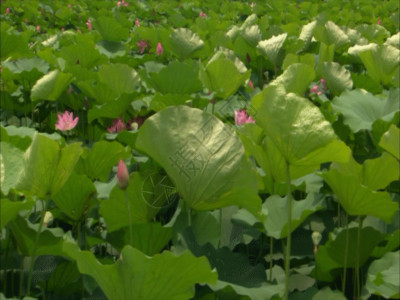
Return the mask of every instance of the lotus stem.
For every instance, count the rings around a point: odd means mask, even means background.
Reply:
[[[127,190],[125,188],[124,192],[127,206],[128,216],[129,226],[128,224],[129,230],[129,236],[130,244],[133,248],[133,240],[132,223],[132,219],[131,215],[130,204],[128,198]]]
[[[41,213],[41,217],[39,227],[37,232],[36,235],[34,247],[30,264],[30,268],[29,272],[28,281],[27,287],[28,291],[27,295],[29,296],[30,295],[32,279],[34,264],[35,262],[37,249],[41,231],[43,226],[45,213],[46,211],[46,203],[44,200],[40,200],[42,201],[42,207],[43,209]]]
[[[288,217],[287,238],[286,248],[285,259],[285,289],[284,300],[288,300],[289,296],[289,284],[290,266],[291,244],[291,228],[292,206],[292,201],[291,186],[290,171],[290,167],[289,162],[286,161],[286,176],[288,192],[287,193],[287,219]]]
[[[345,214],[346,218],[346,236],[345,253],[343,270],[342,287],[342,292],[345,296],[346,280],[347,267],[348,253],[349,235],[348,232],[348,216],[349,215]]]

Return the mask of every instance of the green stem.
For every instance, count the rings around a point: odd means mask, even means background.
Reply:
[[[11,241],[10,233],[6,228],[6,234],[8,238],[7,241],[6,245],[5,254],[4,273],[3,289],[5,296],[7,293],[6,294],[7,284],[7,279],[8,261],[9,249]]]
[[[291,244],[291,228],[292,206],[292,201],[291,186],[290,171],[290,167],[289,162],[286,161],[286,178],[288,191],[287,194],[287,211],[288,225],[287,229],[288,231],[286,247],[285,260],[285,289],[284,300],[288,300],[289,296],[289,284],[290,266]]]
[[[341,208],[339,200],[338,202],[338,227],[342,226],[341,225]]]
[[[272,276],[273,260],[273,238],[271,235],[270,240],[270,263],[269,268],[270,266],[269,274],[269,278],[271,282],[272,280]]]
[[[43,226],[47,203],[43,200],[41,200],[43,209],[41,213],[42,214],[41,217],[39,227],[36,235],[34,247],[30,264],[30,268],[29,272],[28,281],[27,287],[28,291],[27,295],[29,296],[30,295],[32,279],[34,264],[35,262],[37,249],[41,231]]]
[[[221,239],[220,237],[218,244],[218,248],[220,248],[221,244],[222,232],[223,231],[222,226],[222,208],[220,208],[219,211],[220,228],[220,235]]]
[[[346,222],[346,228],[345,226],[346,232],[346,238],[345,251],[344,264],[343,268],[342,287],[342,292],[345,296],[346,280],[347,269],[348,251],[349,238],[348,227],[348,216],[349,215],[345,214]]]
[[[128,214],[129,226],[129,234],[130,244],[133,248],[133,239],[132,224],[132,220],[130,206],[126,189],[124,190],[125,196],[127,207]]]
[[[361,232],[363,221],[363,219],[360,215],[359,218],[359,223],[357,237],[357,243],[356,262],[356,279],[357,295],[357,299],[361,298],[360,297],[360,271],[359,273],[360,264],[359,260],[360,246]]]
[[[190,227],[192,223],[191,216],[191,209],[189,206],[188,211],[188,224]]]

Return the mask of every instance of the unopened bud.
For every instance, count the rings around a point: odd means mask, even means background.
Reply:
[[[51,212],[50,211],[46,211],[45,213],[43,225],[47,227],[48,225],[52,223],[53,219],[53,216]]]
[[[318,245],[320,242],[322,238],[322,237],[321,233],[320,233],[316,231],[315,230],[312,234],[312,238],[313,242],[314,245]]]
[[[127,168],[126,165],[123,160],[119,160],[117,175],[119,187],[124,190],[128,187],[129,183],[129,173]]]

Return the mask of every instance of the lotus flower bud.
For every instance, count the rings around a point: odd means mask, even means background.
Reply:
[[[125,163],[123,160],[119,160],[117,175],[119,187],[124,190],[128,187],[129,183],[129,173]]]
[[[312,238],[314,246],[313,253],[314,251],[314,255],[316,254],[318,250],[318,246],[322,238],[322,235],[318,232],[316,231],[312,233]]]
[[[46,211],[45,213],[44,220],[44,224],[43,222],[44,226],[46,226],[47,228],[48,224],[51,224],[53,220],[53,216],[51,212],[50,211]]]

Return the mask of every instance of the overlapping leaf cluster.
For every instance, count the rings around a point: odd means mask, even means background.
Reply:
[[[126,1],[127,5],[111,1],[8,1],[1,5],[1,273],[2,297],[32,296],[38,298],[70,299],[82,297],[94,299],[280,299],[290,294],[290,299],[345,299],[354,293],[365,299],[378,296],[399,299],[399,164],[399,1],[386,1],[377,7],[371,0],[343,1],[194,1]],[[58,113],[71,112],[80,118],[73,131],[61,132],[55,128]],[[128,164],[131,182],[125,192],[118,188],[115,168],[121,159]],[[288,253],[283,240],[291,236],[290,284],[285,286],[282,253]],[[243,108],[257,122],[235,126],[234,114]],[[311,239],[312,232],[321,232],[322,239],[318,247]],[[118,120],[123,124],[122,131],[109,128]],[[52,212],[52,223],[47,223],[46,212]],[[134,234],[130,243],[129,226]],[[126,196],[130,205],[127,213]]]

